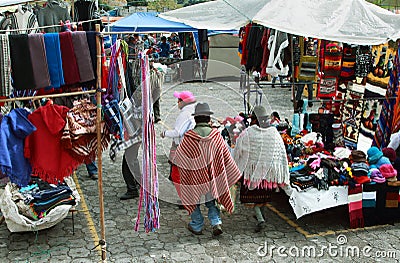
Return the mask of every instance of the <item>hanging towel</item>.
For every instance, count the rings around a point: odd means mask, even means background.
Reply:
[[[62,59],[61,54],[59,34],[57,33],[48,33],[44,34],[44,38],[46,57],[47,59],[48,69],[50,76],[51,83],[51,87],[57,88],[65,84],[64,79],[62,64]]]
[[[362,206],[362,185],[358,184],[353,187],[354,188],[349,187],[348,190],[348,201],[350,224],[350,228],[357,228],[364,227],[364,222]]]
[[[61,32],[63,33],[59,33],[60,41],[61,53],[63,70],[65,83],[67,85],[76,84],[76,83],[80,82],[80,78],[79,71],[75,54],[72,41],[72,36],[71,32]]]
[[[29,49],[31,57],[32,62],[34,63],[33,72],[35,83],[35,88],[37,89],[46,87],[50,86],[50,79],[46,57],[46,52],[44,46],[44,38],[43,34],[29,34],[28,37]]]
[[[97,78],[97,53],[96,38],[97,32],[86,32],[86,36],[90,54],[92,65],[93,70],[95,78]]]
[[[35,85],[33,73],[32,63],[30,55],[28,40],[28,34],[21,34],[19,35],[10,35],[9,38],[11,61],[12,75],[14,87],[17,90],[21,90],[34,89]]]
[[[91,58],[90,55],[89,48],[85,32],[80,31],[78,32],[73,32],[72,34],[72,38],[73,46],[75,54],[77,61],[81,82],[87,82],[92,80],[95,78],[94,75]]]
[[[9,96],[11,92],[11,84],[10,80],[11,68],[10,53],[9,44],[9,40],[7,35],[0,34],[0,50],[2,50],[0,53],[0,96]]]

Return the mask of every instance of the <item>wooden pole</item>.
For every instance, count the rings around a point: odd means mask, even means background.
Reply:
[[[90,91],[80,91],[67,93],[53,94],[43,95],[37,96],[19,97],[10,98],[4,99],[0,99],[0,102],[22,101],[25,100],[38,100],[44,98],[51,98],[60,97],[73,96],[78,95],[95,93],[97,91],[93,90],[88,90]]]
[[[291,88],[292,96],[291,96],[293,100],[293,106],[294,112],[297,108],[297,101],[295,97],[295,76],[294,59],[294,48],[293,39],[295,36],[290,34],[290,39],[291,57],[291,64],[292,70],[291,75],[292,73],[291,80]]]
[[[96,32],[98,32],[96,37],[97,63],[97,88],[96,92],[97,114],[96,126],[97,134],[97,145],[98,179],[99,199],[100,215],[101,239],[98,244],[101,245],[101,253],[102,261],[105,262],[106,260],[105,222],[104,217],[104,202],[103,195],[102,172],[102,157],[101,134],[101,118],[102,114],[101,109],[101,66],[102,66],[101,61],[101,46],[102,40],[100,34],[100,25],[96,23]]]

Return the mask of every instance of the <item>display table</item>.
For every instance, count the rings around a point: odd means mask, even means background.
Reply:
[[[343,205],[348,204],[348,186],[330,186],[328,190],[320,190],[313,188],[303,192],[299,192],[295,189],[288,186],[283,189],[289,197],[289,202],[292,207],[297,219],[305,215],[309,214],[326,209]]]

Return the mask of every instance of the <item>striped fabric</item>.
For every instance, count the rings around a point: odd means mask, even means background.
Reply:
[[[4,35],[0,34],[0,51],[1,49],[0,56],[0,96],[9,96],[11,92],[11,84],[10,80],[11,68],[10,51],[9,46],[9,40],[7,35]]]
[[[175,162],[178,167],[181,178],[181,191],[182,202],[186,210],[191,214],[200,200],[200,197],[210,192],[217,201],[224,206],[227,212],[232,213],[234,208],[230,194],[229,188],[235,184],[241,176],[241,174],[228,149],[220,133],[214,128],[208,137],[200,137],[197,133],[192,130],[188,131],[185,135],[177,150],[176,155]]]
[[[359,184],[352,188],[350,186],[348,189],[348,204],[349,212],[350,224],[350,228],[357,228],[364,227],[364,220],[362,206],[363,205],[362,198],[363,195],[362,190],[362,185],[359,185]]]
[[[11,31],[10,34],[23,34],[38,33],[40,32],[38,28],[38,22],[36,16],[36,15],[29,11],[23,12],[19,11],[17,12],[12,14],[7,18],[9,21],[9,29],[13,30],[14,29],[26,29],[28,30]]]

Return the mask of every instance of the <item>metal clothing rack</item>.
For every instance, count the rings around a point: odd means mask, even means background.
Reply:
[[[28,100],[32,100],[34,101],[43,98],[50,98],[72,96],[83,94],[91,94],[96,93],[97,112],[96,121],[97,144],[98,180],[99,199],[100,213],[100,221],[101,237],[98,245],[101,246],[101,257],[103,262],[107,261],[106,254],[105,228],[104,211],[103,182],[102,173],[102,160],[101,131],[101,118],[102,114],[101,109],[102,109],[101,100],[101,94],[103,91],[101,88],[101,44],[100,25],[96,23],[96,32],[98,33],[96,37],[96,47],[97,53],[96,55],[97,59],[96,63],[97,65],[97,69],[96,90],[82,91],[66,93],[54,94],[37,96],[21,97],[8,98],[4,99],[0,99],[0,103],[5,102],[11,102]]]

